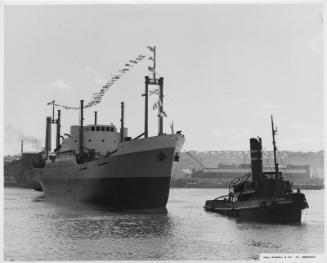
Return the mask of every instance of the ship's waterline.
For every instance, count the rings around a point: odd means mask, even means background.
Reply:
[[[41,182],[42,186],[45,190],[46,194],[45,198],[60,198],[73,199],[84,202],[94,202],[106,207],[115,208],[142,209],[164,208],[167,203],[169,195],[170,177],[144,177],[128,178],[107,178],[85,179],[63,180],[45,180]],[[61,188],[61,192],[57,190]]]

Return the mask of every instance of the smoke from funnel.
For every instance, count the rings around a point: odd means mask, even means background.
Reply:
[[[4,130],[4,140],[9,143],[14,144],[18,143],[20,146],[20,144],[22,140],[24,141],[24,145],[32,147],[33,151],[34,150],[40,151],[42,149],[43,145],[42,140],[30,135],[24,135],[23,130],[22,132],[19,128],[11,126],[12,125],[7,125]]]
[[[31,145],[34,150],[41,150],[42,146],[42,141],[32,136],[21,135],[19,139],[17,140],[19,141],[23,140],[24,142],[25,145],[26,143]]]

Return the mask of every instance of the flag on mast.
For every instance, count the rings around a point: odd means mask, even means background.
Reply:
[[[154,47],[148,46],[147,48],[152,52],[154,52]]]
[[[149,96],[153,95],[154,94],[159,95],[159,89],[157,88],[158,89],[150,90],[149,91]]]

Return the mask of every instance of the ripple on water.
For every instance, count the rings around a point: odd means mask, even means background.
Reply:
[[[154,260],[216,260],[257,259],[260,253],[306,252],[311,253],[323,253],[324,242],[323,205],[318,201],[323,199],[323,191],[311,192],[306,193],[310,206],[303,217],[303,224],[297,225],[278,225],[251,223],[243,222],[217,214],[204,211],[203,207],[205,200],[210,199],[224,193],[225,189],[172,189],[166,211],[117,211],[83,203],[66,203],[44,198],[42,193],[31,191],[27,189],[11,189],[5,188],[4,235],[4,253],[7,260]]]

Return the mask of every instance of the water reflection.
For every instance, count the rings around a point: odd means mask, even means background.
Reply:
[[[323,192],[316,196],[309,196],[312,204],[301,225],[280,225],[242,222],[216,213],[205,213],[202,200],[212,195],[212,189],[173,189],[167,209],[160,211],[143,210],[139,211],[117,211],[89,204],[47,199],[41,193],[23,189],[5,189],[4,238],[4,257],[9,260],[192,260],[233,260],[258,259],[260,253],[323,253],[324,229],[323,207],[321,203]]]
[[[107,208],[88,203],[72,201],[69,202],[65,201],[38,197],[33,202],[44,202],[48,204],[52,207],[52,211],[45,216],[50,219],[54,219],[52,230],[56,232],[56,236],[68,237],[74,239],[95,239],[107,237],[120,238],[160,237],[169,236],[173,230],[173,221],[166,208],[162,209],[130,210],[120,210]]]
[[[264,221],[253,219],[247,219],[235,218],[235,220],[238,224],[243,225],[243,224],[247,225],[256,226],[267,226],[280,225],[297,226],[301,226],[302,224],[302,222],[276,222]]]
[[[169,216],[166,214],[147,214],[143,215],[137,214],[122,214],[109,212],[111,213],[104,213],[97,216],[92,215],[91,217],[87,216],[75,218],[71,218],[63,216],[55,223],[55,230],[58,235],[63,235],[75,239],[94,239],[106,237],[132,238],[145,237],[158,237],[167,236],[170,234],[172,227],[172,223]]]

